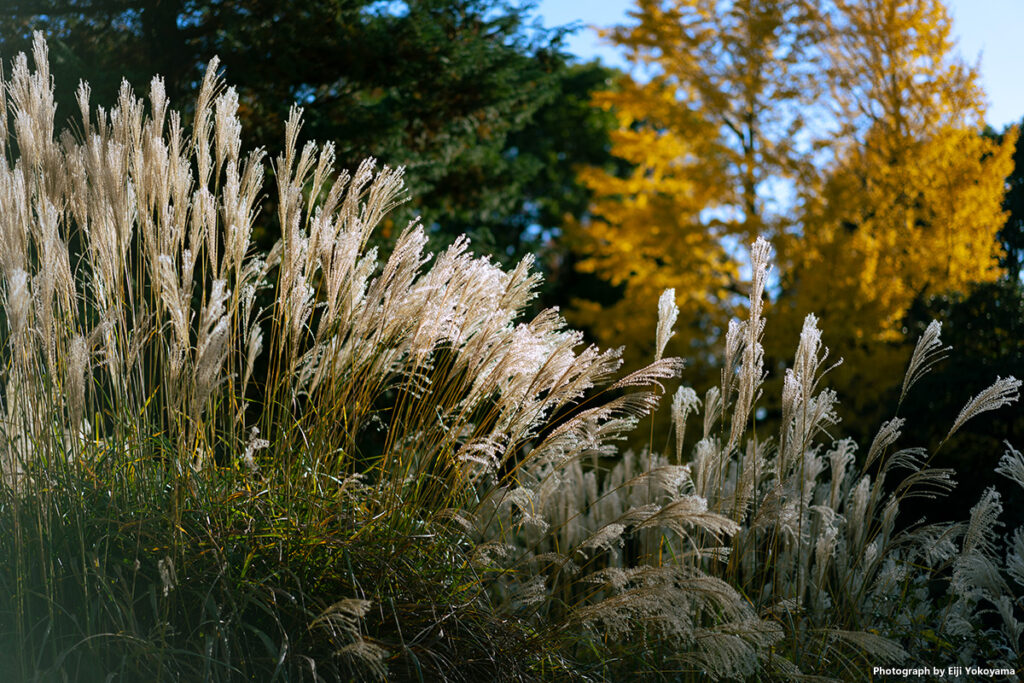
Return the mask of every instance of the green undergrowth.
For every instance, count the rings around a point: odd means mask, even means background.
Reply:
[[[406,513],[371,516],[364,503],[371,491],[354,479],[341,486],[311,474],[298,485],[226,466],[183,477],[170,475],[153,454],[140,451],[130,462],[110,455],[90,463],[48,469],[48,485],[4,502],[0,512],[0,556],[12,559],[0,564],[0,595],[9,596],[0,612],[5,672],[20,672],[16,680],[135,680],[305,680],[373,677],[385,651],[388,678],[398,680],[515,680],[562,667],[544,651],[548,643],[525,622],[497,616],[457,529],[449,521]]]

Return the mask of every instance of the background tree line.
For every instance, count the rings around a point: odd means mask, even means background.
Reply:
[[[187,101],[210,57],[219,55],[227,81],[237,87],[246,133],[254,140],[279,140],[291,105],[305,107],[305,137],[335,142],[339,166],[353,168],[367,155],[406,168],[410,200],[395,217],[392,234],[419,215],[438,245],[469,233],[476,248],[506,262],[537,251],[552,285],[543,302],[560,304],[603,345],[627,344],[633,363],[651,355],[659,293],[674,286],[682,314],[671,352],[691,359],[689,382],[715,382],[714,348],[742,297],[745,246],[759,233],[770,237],[779,253],[768,354],[783,359],[795,344],[804,314],[818,313],[833,357],[846,359],[831,377],[851,411],[843,419],[866,435],[892,407],[913,340],[933,316],[945,321],[944,336],[958,351],[930,380],[929,401],[905,408],[911,440],[927,440],[929,425],[955,414],[965,393],[980,390],[997,374],[1024,374],[1020,269],[1024,243],[1024,178],[1016,132],[984,130],[984,97],[976,71],[956,54],[949,14],[941,0],[637,0],[630,22],[606,33],[636,68],[631,75],[574,60],[561,43],[568,29],[544,27],[530,20],[530,7],[496,0],[321,0],[291,4],[276,0],[14,0],[0,9],[0,54],[7,58],[26,47],[34,29],[48,34],[59,102],[71,102],[80,78],[91,82],[93,102],[113,102],[122,72],[143,93],[153,73],[164,75],[172,103]],[[1020,443],[1024,424],[1014,413],[998,413],[942,452],[971,489],[982,485],[1004,439]],[[272,210],[260,220],[266,246],[277,232]]]

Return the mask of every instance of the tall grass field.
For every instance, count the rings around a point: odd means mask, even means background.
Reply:
[[[671,291],[661,298],[653,362],[635,373],[620,372],[620,351],[591,347],[553,310],[525,316],[540,279],[526,259],[510,272],[472,254],[465,239],[432,256],[420,225],[406,226],[386,259],[369,246],[372,231],[403,198],[402,171],[367,162],[350,174],[334,169],[332,145],[303,142],[301,111],[292,110],[281,157],[242,149],[237,95],[210,64],[186,128],[155,77],[145,100],[124,85],[113,109],[91,108],[89,86],[80,86],[74,123],[58,131],[45,41],[37,34],[32,59],[20,54],[5,72],[0,110],[0,679],[7,681],[523,681],[886,680],[885,670],[962,666],[937,680],[978,680],[968,667],[990,670],[989,680],[1017,680],[1024,664],[1024,529],[1004,529],[1000,492],[990,487],[961,522],[936,524],[900,516],[905,503],[917,497],[956,497],[955,472],[930,466],[934,454],[900,441],[903,419],[893,414],[869,444],[844,439],[827,373],[832,364],[814,316],[807,317],[783,382],[781,427],[769,431],[756,419],[766,373],[762,341],[770,245],[753,243],[749,318],[729,325],[721,352],[721,384],[701,396],[679,383],[684,364],[662,355],[678,316]],[[975,415],[1017,402],[1021,382],[1011,376],[970,398],[954,424],[935,427],[951,435]],[[913,401],[915,382],[947,353],[937,322],[921,337],[905,375],[901,403]],[[625,439],[660,406],[671,413],[671,433],[652,433],[644,450],[625,450]],[[1024,486],[1024,456],[1008,444],[998,469],[1007,487]],[[250,239],[256,220],[276,221],[282,238],[269,253],[259,253]]]

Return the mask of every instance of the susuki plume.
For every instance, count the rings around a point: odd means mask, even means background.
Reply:
[[[1019,399],[1019,389],[1022,381],[1012,377],[1006,378],[997,378],[995,382],[970,400],[961,411],[943,440],[944,443],[966,422],[976,416],[985,412],[995,410],[1015,402]]]
[[[901,390],[899,402],[903,401],[911,387],[937,363],[944,359],[951,347],[943,346],[940,338],[941,322],[933,320],[917,342],[907,369]]]
[[[673,329],[679,314],[679,309],[675,301],[675,290],[671,287],[663,292],[659,300],[655,358],[656,362],[661,359],[666,345],[674,333]]]
[[[1007,449],[994,471],[1005,476],[1024,488],[1024,455],[1009,444],[1007,443]]]

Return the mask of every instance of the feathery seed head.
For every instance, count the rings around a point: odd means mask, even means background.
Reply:
[[[673,329],[679,314],[679,309],[675,301],[675,288],[665,289],[659,300],[655,358],[656,361],[661,359],[666,345],[674,333]]]
[[[904,378],[900,396],[901,403],[913,385],[922,377],[937,363],[944,359],[951,347],[943,346],[940,338],[941,328],[941,322],[932,320],[916,344]]]
[[[974,397],[965,405],[942,442],[947,441],[964,423],[976,416],[985,412],[998,409],[1016,402],[1019,398],[1019,391],[1022,381],[1011,376],[1004,378],[998,377],[994,383]]]
[[[995,470],[996,472],[1005,476],[1024,488],[1024,455],[1008,443],[1006,443],[1007,449],[1001,458]]]
[[[18,268],[9,276],[7,284],[5,312],[12,336],[21,336],[27,331],[33,306],[32,302],[33,298],[28,273]]]

